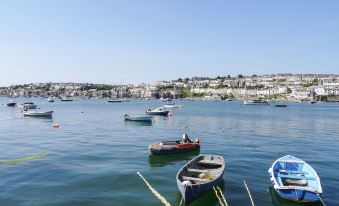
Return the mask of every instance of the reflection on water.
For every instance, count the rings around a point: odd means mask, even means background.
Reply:
[[[277,206],[322,206],[322,203],[320,201],[311,203],[296,202],[285,199],[280,197],[277,192],[272,188],[274,187],[269,187],[268,190],[270,194],[270,200],[272,204],[272,205]]]
[[[128,126],[152,126],[152,122],[140,121],[125,121],[125,125]]]
[[[165,166],[171,164],[175,164],[173,163],[180,162],[186,160],[188,160],[187,161],[192,159],[200,153],[200,151],[193,151],[189,152],[174,154],[156,155],[151,154],[148,159],[148,163],[153,167],[160,167]]]

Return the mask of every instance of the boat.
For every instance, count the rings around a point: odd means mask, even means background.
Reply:
[[[149,109],[145,112],[145,113],[149,115],[157,115],[164,116],[168,116],[169,112],[168,109],[167,111],[164,107],[159,107],[153,110]]]
[[[245,105],[268,105],[270,104],[266,101],[258,99],[254,99],[256,100],[244,100],[243,103]]]
[[[200,149],[200,142],[198,138],[193,142],[187,143],[183,143],[182,140],[164,141],[159,142],[149,145],[148,149],[151,154],[167,154],[180,153],[185,152],[196,151]]]
[[[226,98],[225,101],[232,101],[232,99]]]
[[[15,107],[16,106],[16,102],[15,102],[12,100],[10,100],[7,104],[8,107]]]
[[[48,102],[54,102],[54,98],[50,97],[48,97],[47,101],[48,99]]]
[[[123,101],[119,99],[112,99],[107,101],[110,103],[122,103]]]
[[[225,167],[225,163],[223,157],[218,155],[199,155],[190,161],[180,169],[176,176],[177,185],[179,190],[182,195],[185,205],[187,205],[205,193],[211,191],[213,187],[219,185],[222,181],[222,179]]]
[[[25,109],[23,110],[32,109],[37,109],[37,105],[36,105],[32,102],[27,102],[22,104],[18,107]]]
[[[68,96],[67,97],[63,97],[62,96],[61,101],[72,101],[74,100],[70,97]]]
[[[126,114],[124,116],[125,121],[132,121],[147,122],[152,122],[153,118],[152,120],[152,116],[130,116]]]
[[[167,101],[167,103],[162,106],[165,108],[179,108],[183,107],[180,105],[176,105],[174,101],[170,100],[172,101]]]
[[[313,101],[309,101],[310,104],[316,104],[316,101],[312,100]]]
[[[285,104],[276,104],[275,107],[287,107],[287,105]]]
[[[320,201],[322,192],[323,192],[321,184],[320,179],[315,170],[308,164],[302,160],[295,157],[291,155],[287,155],[276,160],[268,171],[270,175],[270,179],[273,185],[274,190],[277,192],[280,197],[293,201],[302,202],[313,202]]]
[[[27,111],[23,112],[24,117],[25,116],[36,117],[52,117],[53,111],[40,112],[36,111]]]

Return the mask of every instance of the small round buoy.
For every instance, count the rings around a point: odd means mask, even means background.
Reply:
[[[79,112],[82,114],[84,114],[84,111]]]
[[[61,126],[58,124],[53,124],[53,128],[59,128]]]

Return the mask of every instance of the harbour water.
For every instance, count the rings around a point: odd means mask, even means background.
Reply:
[[[108,103],[104,100],[76,100],[72,102],[61,102],[57,100],[53,103],[48,103],[46,99],[15,99],[19,103],[32,101],[39,105],[42,110],[55,110],[52,119],[22,117],[20,109],[6,107],[7,98],[0,98],[0,136],[0,160],[12,160],[33,155],[42,154],[41,158],[33,159],[13,164],[2,162],[0,166],[0,205],[8,206],[25,205],[33,206],[38,205],[60,206],[95,205],[133,206],[137,205],[156,206],[161,205],[160,201],[152,194],[136,173],[138,171],[174,206],[178,206],[181,199],[175,180],[176,172],[197,153],[163,156],[149,156],[147,148],[150,143],[160,140],[181,138],[182,133],[187,132],[192,138],[199,137],[201,142],[201,153],[221,154],[226,160],[226,166],[222,188],[229,205],[238,206],[251,205],[243,183],[246,179],[256,206],[267,206],[322,205],[320,204],[299,204],[280,199],[272,190],[267,171],[275,159],[287,154],[293,155],[308,162],[318,173],[321,178],[324,192],[323,199],[327,206],[339,205],[339,104],[319,103],[313,105],[306,103],[289,103],[287,108],[277,108],[271,105],[265,106],[246,106],[237,101],[228,102],[222,101],[177,101],[184,107],[173,111],[173,117],[155,117],[152,126],[123,121],[123,114],[141,114],[150,107],[154,108],[162,104],[160,100],[144,101],[133,101],[122,103]],[[220,205],[213,192],[206,194],[190,205],[194,206]],[[59,124],[61,128],[53,128],[52,124]]]

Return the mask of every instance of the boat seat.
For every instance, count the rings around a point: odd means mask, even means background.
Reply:
[[[279,172],[282,173],[297,174],[309,174],[306,172],[298,171],[288,170],[280,169]]]
[[[278,177],[290,179],[307,179],[303,176],[291,175],[278,174]]]
[[[187,170],[190,172],[204,173],[209,172],[208,170],[192,169],[188,168]]]
[[[186,176],[182,176],[183,180],[187,180],[192,181],[190,180],[194,181],[207,182],[211,180],[199,178]]]
[[[201,160],[197,162],[198,164],[205,165],[222,166],[222,163],[218,162],[220,161],[210,160]]]

